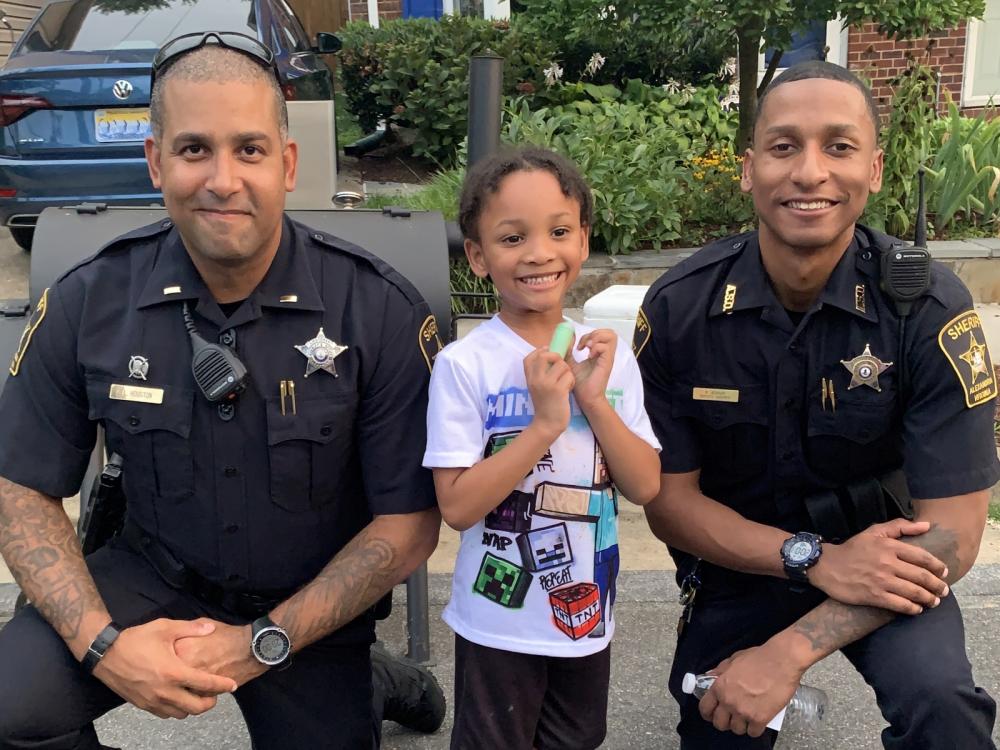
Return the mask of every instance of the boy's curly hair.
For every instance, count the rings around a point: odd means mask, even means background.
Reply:
[[[556,152],[536,146],[525,146],[501,151],[481,160],[467,172],[463,185],[459,207],[459,223],[463,236],[475,242],[480,242],[478,222],[489,196],[496,193],[503,179],[510,174],[521,171],[545,170],[556,178],[564,195],[580,204],[580,223],[588,227],[592,224],[593,200],[590,189],[577,167],[570,161]]]

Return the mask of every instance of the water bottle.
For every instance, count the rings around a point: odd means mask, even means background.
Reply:
[[[793,722],[797,728],[808,729],[816,729],[825,716],[828,699],[824,690],[800,684],[789,703],[767,726],[776,730],[780,730],[784,721]],[[716,680],[716,675],[686,673],[682,682],[682,691],[701,699]]]

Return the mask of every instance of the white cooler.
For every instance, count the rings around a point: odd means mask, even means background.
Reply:
[[[621,339],[630,344],[632,340],[636,316],[649,287],[645,285],[613,285],[587,300],[584,305],[583,323],[594,328],[609,328],[615,331]]]

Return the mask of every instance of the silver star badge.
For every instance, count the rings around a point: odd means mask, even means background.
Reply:
[[[316,336],[302,345],[295,345],[295,348],[307,358],[306,377],[318,370],[324,370],[337,377],[334,359],[349,348],[345,345],[338,344],[325,336],[322,327]]]
[[[149,365],[148,359],[140,355],[132,355],[129,360],[128,367],[130,378],[139,379],[144,381],[147,380]]]
[[[894,363],[892,362],[883,362],[871,352],[870,346],[867,342],[864,350],[861,354],[849,360],[841,360],[841,364],[851,373],[852,377],[848,390],[865,385],[881,393],[878,377]]]

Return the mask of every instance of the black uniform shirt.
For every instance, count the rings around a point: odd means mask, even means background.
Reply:
[[[30,322],[0,402],[0,475],[54,497],[77,493],[100,423],[106,430],[108,449],[124,456],[123,481],[130,517],[200,575],[233,590],[283,591],[309,582],[332,557],[376,515],[416,512],[436,505],[430,472],[422,468],[429,363],[438,341],[429,308],[409,282],[385,263],[357,247],[286,219],[278,252],[263,281],[227,320],[203,283],[170,221],[126,235],[62,277],[49,291]],[[249,370],[249,387],[230,407],[210,403],[196,387],[191,370],[192,347],[181,311],[186,300],[200,336],[232,347]],[[346,349],[333,359],[337,375],[321,369],[306,376],[307,358],[298,349],[320,333]]]
[[[996,381],[969,292],[953,273],[933,262],[930,291],[916,304],[905,328],[907,386],[900,394],[899,321],[894,305],[879,288],[879,257],[891,239],[860,229],[811,309],[795,325],[773,292],[761,262],[756,232],[713,243],[665,274],[650,288],[638,319],[634,345],[643,376],[647,411],[663,448],[660,455],[663,473],[683,473],[699,469],[703,493],[752,520],[794,531],[811,529],[802,497],[903,466],[912,497],[930,499],[964,494],[990,487],[1000,476],[992,430]]]

